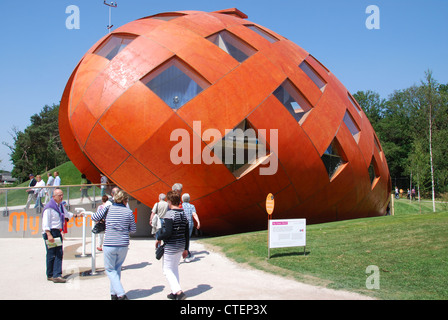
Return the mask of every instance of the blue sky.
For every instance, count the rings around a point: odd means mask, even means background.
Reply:
[[[374,90],[386,99],[394,90],[404,89],[420,82],[426,70],[432,70],[434,78],[441,83],[448,84],[448,0],[322,0],[318,1],[286,0],[168,0],[163,1],[141,0],[118,0],[118,7],[112,10],[112,22],[115,28],[142,17],[162,12],[184,10],[213,11],[235,7],[247,14],[250,21],[260,24],[286,37],[300,46],[317,58],[353,93],[359,90]],[[0,142],[12,143],[11,132],[14,127],[22,131],[30,124],[30,116],[41,111],[44,105],[59,103],[67,80],[80,59],[91,46],[107,32],[109,10],[102,0],[72,0],[10,1],[2,0],[0,8],[0,28],[3,32],[0,50],[0,109],[1,113]],[[66,29],[66,7],[76,4],[80,13],[80,29]],[[369,30],[366,26],[366,20],[371,15],[365,11],[370,4],[379,7],[380,29]],[[0,144],[0,169],[12,170],[7,147]]]

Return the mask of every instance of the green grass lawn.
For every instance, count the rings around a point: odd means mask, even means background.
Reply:
[[[271,249],[271,259],[267,260],[267,231],[250,233],[205,239],[204,243],[217,247],[230,258],[240,263],[245,263],[257,268],[280,275],[294,278],[306,283],[356,292],[380,299],[448,299],[448,211],[432,212],[432,202],[422,202],[425,214],[419,214],[419,204],[409,204],[409,200],[401,199],[395,202],[395,216],[378,217],[335,222],[307,226],[306,254],[303,256],[303,248],[289,248]],[[379,269],[379,289],[367,289],[366,281],[372,273],[366,273],[366,268],[372,265]],[[443,206],[439,204],[438,209]]]

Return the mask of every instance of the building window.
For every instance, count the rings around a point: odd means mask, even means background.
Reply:
[[[356,142],[358,143],[360,134],[360,130],[358,126],[356,124],[354,120],[350,114],[348,110],[347,110],[343,119],[344,122],[347,127],[351,133]]]
[[[330,179],[331,180],[335,175],[338,170],[343,167],[343,166],[347,161],[342,149],[339,143],[336,138],[335,138],[324,153],[321,158],[324,164]]]
[[[262,29],[254,25],[246,25],[246,27],[250,29],[260,35],[271,43],[277,42],[278,40],[278,39]]]
[[[207,39],[232,56],[236,60],[241,63],[257,51],[251,47],[247,44],[246,44],[241,40],[236,37],[229,32],[224,30],[209,37]]]
[[[356,101],[352,95],[348,92],[347,93],[349,100],[351,103],[355,108],[358,112],[359,113],[361,114],[362,109],[361,108]]]
[[[378,152],[381,153],[382,151],[382,149],[379,142],[378,138],[374,132],[374,143],[376,147]]]
[[[230,132],[225,135],[224,138],[213,147],[213,152],[232,173],[235,177],[239,177],[253,167],[265,160],[269,152],[266,150],[266,146],[258,139],[257,132],[246,119],[242,122]]]
[[[315,70],[304,60],[299,66],[316,85],[321,91],[322,91],[326,84],[325,82]]]
[[[296,120],[301,124],[302,124],[306,117],[304,117],[311,109],[311,105],[299,91],[293,86],[289,80],[286,80],[283,84],[274,91],[274,95],[285,107]]]
[[[378,168],[375,160],[373,156],[370,165],[368,169],[370,180],[370,182],[372,186],[372,188],[375,186],[376,182],[379,177]]]
[[[130,43],[136,38],[136,36],[118,35],[111,35],[108,40],[106,40],[104,44],[99,47],[94,53],[98,55],[102,56],[108,59],[109,60],[111,60],[120,52]]]
[[[178,59],[174,58],[169,61],[140,80],[167,104],[173,109],[178,109],[197,95],[210,85],[185,64]]]

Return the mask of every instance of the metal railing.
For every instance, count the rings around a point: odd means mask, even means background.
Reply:
[[[85,204],[84,201],[90,202],[93,209],[101,204],[101,184],[78,184],[74,185],[63,185],[55,187],[46,186],[38,187],[22,187],[0,188],[0,210],[4,217],[8,217],[11,210],[35,211],[36,214],[41,213],[44,207],[44,203],[48,202],[52,197],[52,193],[56,188],[61,189],[64,193],[64,198],[66,209],[70,211],[70,207],[74,205]],[[109,195],[111,190],[116,185],[108,184],[106,187],[106,194]]]

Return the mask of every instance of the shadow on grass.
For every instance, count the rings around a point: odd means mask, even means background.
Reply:
[[[271,252],[270,258],[282,257],[297,256],[306,256],[310,254],[310,251],[293,251],[295,252],[290,252],[276,253],[272,254]]]

